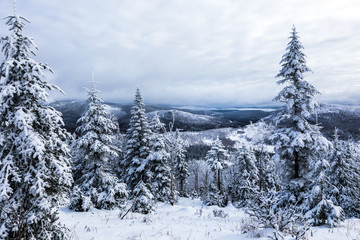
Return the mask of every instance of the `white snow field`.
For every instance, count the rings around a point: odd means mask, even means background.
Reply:
[[[119,217],[120,210],[101,210],[93,209],[89,212],[76,212],[70,211],[67,206],[60,209],[60,219],[71,231],[72,239],[87,240],[153,240],[199,240],[203,239],[222,240],[229,240],[270,239],[266,236],[272,234],[272,229],[255,230],[251,232],[244,233],[250,220],[243,210],[239,210],[231,205],[224,208],[202,206],[202,202],[198,199],[193,200],[184,198],[180,198],[177,204],[171,206],[165,203],[159,203],[156,208],[156,212],[146,215],[135,213],[129,213],[122,221]],[[342,226],[331,229],[325,226],[312,228],[308,235],[309,239],[318,240],[349,240],[360,239],[360,219],[347,219]],[[215,217],[213,211],[222,209],[227,217]],[[296,239],[289,235],[284,239]]]

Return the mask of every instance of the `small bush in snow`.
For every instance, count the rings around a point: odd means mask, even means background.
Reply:
[[[320,225],[327,224],[331,227],[337,226],[338,225],[345,220],[345,216],[344,212],[342,208],[338,206],[335,206],[331,200],[322,199],[317,205],[306,213],[305,216],[309,221],[312,225]]]
[[[108,187],[104,189],[101,193],[97,195],[97,199],[95,207],[99,209],[113,209],[117,207],[123,208],[124,207],[126,203],[126,199],[128,198],[128,193],[126,189],[126,184],[124,183],[120,183],[114,182],[116,183],[109,183]]]
[[[218,190],[217,186],[213,183],[211,184],[210,184],[208,193],[203,201],[205,205],[210,206],[216,205],[220,207],[225,207],[227,202],[225,197],[223,193]]]
[[[148,224],[152,223],[152,219],[149,217],[147,216],[143,218],[142,221],[144,223]]]
[[[273,228],[279,231],[289,231],[295,223],[301,220],[300,216],[296,214],[296,205],[287,203],[283,205],[281,201],[279,201],[279,194],[275,193],[258,193],[254,200],[253,205],[247,208],[247,212],[257,223],[259,227],[264,228]]]
[[[224,212],[224,211],[220,209],[218,210],[219,209],[214,209],[213,212],[214,216],[217,217],[224,218],[228,217],[228,214]]]
[[[249,234],[250,237],[260,237],[259,228],[257,221],[256,221],[252,218],[243,218],[241,222],[241,232],[242,234],[246,233]]]
[[[84,194],[83,193],[78,186],[75,186],[72,193],[70,197],[70,203],[69,208],[75,211],[80,212],[85,212],[90,210],[90,209],[93,205],[89,196],[87,196]]]
[[[191,199],[195,199],[199,197],[199,196],[196,190],[193,190],[190,195]]]
[[[133,193],[136,197],[135,197],[132,209],[133,213],[134,212],[145,214],[147,214],[153,211],[154,211],[154,197],[151,192],[147,187],[144,182],[140,180],[140,182],[136,185],[134,190]]]

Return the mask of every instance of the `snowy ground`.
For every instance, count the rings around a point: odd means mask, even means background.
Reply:
[[[174,206],[170,206],[169,204],[159,203],[154,213],[148,215],[144,215],[135,213],[129,213],[122,221],[119,217],[120,210],[114,210],[110,211],[93,209],[91,212],[81,213],[71,211],[66,207],[60,208],[60,220],[70,228],[72,232],[72,239],[87,240],[116,240],[149,240],[153,239],[160,240],[190,240],[213,239],[223,240],[256,239],[269,239],[265,236],[271,233],[271,229],[246,233],[242,233],[250,220],[243,211],[235,208],[231,205],[222,209],[227,216],[225,217],[215,217],[213,211],[221,209],[214,206],[210,207],[202,206],[201,200],[195,200],[180,198],[178,203]],[[316,227],[311,230],[313,235],[308,239],[319,240],[349,240],[360,239],[360,219],[349,219],[341,227],[330,229],[326,227]],[[285,239],[294,239],[290,235]]]

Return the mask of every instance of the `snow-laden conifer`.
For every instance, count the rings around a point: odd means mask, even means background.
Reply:
[[[275,191],[280,189],[280,180],[275,166],[274,159],[270,156],[268,152],[263,152],[263,153],[259,155],[257,162],[257,166],[259,174],[259,191],[268,192]]]
[[[165,124],[161,122],[159,116],[156,112],[152,119],[151,120],[149,126],[150,124],[150,129],[153,134],[152,137],[152,141],[155,137],[156,139],[157,134],[159,134],[163,132],[165,128]]]
[[[113,158],[118,157],[116,146],[114,144],[115,135],[117,132],[117,126],[103,101],[104,100],[97,95],[101,92],[95,88],[95,84],[93,81],[92,88],[88,90],[88,106],[86,110],[78,121],[79,126],[75,131],[80,135],[73,145],[74,157],[74,175],[75,185],[79,187],[83,195],[90,198],[92,206],[101,209],[111,209],[119,207],[123,204],[127,197],[126,185],[120,182],[111,170]],[[84,198],[77,196],[78,191],[75,187],[73,194],[72,201],[70,207],[75,206],[76,211],[87,211],[89,208],[80,209],[81,203],[73,202]]]
[[[283,189],[276,195],[280,202],[275,206],[278,212],[282,208],[287,209],[291,209],[296,206],[296,213],[300,219],[303,217],[303,213],[312,209],[319,201],[318,197],[308,199],[318,187],[321,181],[315,178],[314,169],[308,166],[324,166],[326,157],[322,154],[329,151],[331,144],[326,138],[322,136],[319,125],[311,124],[308,119],[318,105],[313,99],[315,95],[320,93],[311,84],[304,80],[303,74],[310,71],[306,64],[305,55],[302,51],[303,47],[300,42],[295,27],[293,27],[288,45],[280,63],[282,67],[277,77],[281,78],[277,84],[287,84],[284,88],[277,96],[274,100],[285,103],[285,107],[278,115],[276,119],[276,128],[272,139],[275,140],[275,158],[278,162],[282,173],[281,175],[284,181]],[[313,215],[313,219],[318,218]]]
[[[174,169],[175,179],[177,180],[178,186],[179,196],[183,197],[187,197],[188,196],[187,191],[187,183],[188,183],[187,179],[190,174],[188,168],[188,163],[186,159],[185,152],[186,152],[185,147],[185,143],[183,139],[181,137],[179,130],[176,130],[175,135],[175,139],[174,144],[175,142],[174,155],[175,161],[174,165]]]
[[[331,200],[327,198],[326,192],[329,187],[329,178],[327,174],[328,168],[330,167],[329,162],[319,156],[318,160],[313,162],[312,167],[313,169],[311,173],[312,177],[314,181],[310,192],[306,194],[305,200],[302,205],[304,206],[305,210],[309,210],[305,214],[305,219],[309,222],[314,225],[318,225],[327,224],[331,227],[335,226],[344,221],[345,217],[344,210],[340,207],[335,205]]]
[[[222,186],[222,173],[224,169],[228,168],[231,164],[232,163],[228,160],[230,156],[228,152],[225,148],[220,139],[217,137],[215,141],[213,142],[210,150],[208,151],[206,157],[205,155],[205,160],[206,160],[210,168],[214,173],[215,177],[217,181],[217,187],[220,192],[222,192],[223,191]]]
[[[250,143],[253,147],[257,161],[256,160],[256,165],[258,169],[259,174],[259,191],[268,192],[274,190],[279,190],[280,184],[278,173],[277,168],[276,170],[274,159],[270,156],[269,147],[267,144],[267,142],[273,132],[273,125],[265,122],[262,120],[254,124],[250,123],[244,130],[246,138]]]
[[[72,192],[70,196],[70,203],[69,208],[75,211],[80,212],[89,211],[93,205],[93,204],[89,195],[85,195],[83,191],[79,186],[75,185]]]
[[[66,143],[70,136],[63,127],[64,124],[60,113],[53,108],[44,104],[47,100],[48,95],[47,90],[57,89],[61,91],[57,86],[49,84],[44,80],[44,71],[51,71],[47,64],[38,63],[32,58],[35,54],[33,48],[37,49],[32,38],[27,36],[23,35],[26,19],[16,14],[6,18],[6,23],[9,27],[12,34],[1,39],[2,51],[5,58],[0,64],[0,239],[68,239],[67,229],[61,226],[58,221],[57,206],[60,197],[67,193],[72,181],[68,147]]]
[[[333,143],[334,149],[330,161],[330,165],[328,173],[330,185],[329,193],[329,198],[336,204],[343,208],[347,216],[356,217],[360,217],[360,182],[359,180],[360,178],[357,166],[359,165],[355,150],[352,142],[339,140],[337,132],[336,130]]]
[[[169,200],[171,193],[171,181],[169,161],[170,159],[170,154],[166,151],[166,147],[164,141],[163,135],[160,132],[163,126],[159,119],[158,115],[156,114],[151,122],[152,129],[151,146],[151,150],[149,155],[147,159],[151,167],[151,171],[153,176],[152,183],[152,192],[154,193],[156,200],[162,201],[164,202]]]
[[[233,194],[233,201],[237,203],[240,206],[245,206],[249,204],[252,200],[252,199],[259,190],[258,184],[259,178],[258,173],[259,175],[258,169],[256,165],[256,158],[254,152],[251,147],[246,145],[247,144],[242,144],[235,154],[235,165],[237,166],[234,178],[235,182],[234,181]]]
[[[131,190],[135,187],[140,180],[141,180],[147,184],[149,184],[152,176],[151,177],[150,167],[147,163],[147,158],[149,154],[150,150],[150,142],[151,132],[147,118],[146,118],[143,100],[139,88],[137,88],[135,96],[134,104],[131,110],[131,117],[129,127],[127,130],[127,139],[124,156],[124,160],[122,162],[122,167],[124,170],[124,180],[128,185]]]
[[[154,197],[153,195],[146,185],[142,180],[140,180],[135,187],[133,191],[134,198],[134,202],[132,207],[132,211],[135,212],[139,213],[146,214],[150,213],[154,211]]]
[[[318,105],[312,98],[319,93],[311,84],[304,80],[304,73],[312,71],[306,65],[305,55],[302,51],[303,47],[299,40],[295,27],[293,27],[288,45],[280,63],[282,67],[279,73],[276,77],[281,78],[277,83],[286,85],[275,98],[274,100],[280,102],[285,103],[285,108],[279,114],[277,118],[277,129],[274,137],[276,145],[275,146],[276,156],[282,163],[283,175],[288,180],[304,177],[309,171],[308,167],[313,158],[315,153],[314,144],[320,133],[318,126],[309,123],[308,118]]]
[[[227,203],[226,198],[228,196],[223,195],[225,194],[221,192],[220,191],[217,186],[217,182],[214,182],[210,184],[208,188],[208,191],[205,196],[203,200],[203,203],[208,206],[216,205],[221,207],[225,207]]]

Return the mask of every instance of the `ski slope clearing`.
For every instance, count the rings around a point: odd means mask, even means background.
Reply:
[[[203,239],[220,240],[259,239],[263,240],[268,239],[267,235],[272,235],[273,229],[267,229],[248,231],[249,226],[252,222],[243,210],[239,210],[231,205],[224,208],[220,208],[215,206],[203,206],[201,201],[198,199],[193,200],[184,198],[180,198],[177,204],[173,206],[165,203],[157,203],[156,212],[146,215],[135,213],[130,213],[122,220],[119,218],[120,210],[114,210],[110,211],[93,209],[89,212],[76,212],[70,211],[67,206],[60,209],[60,219],[71,231],[72,239],[87,240],[152,240],[199,240]],[[347,240],[360,239],[360,219],[347,219],[341,227],[331,229],[325,226],[312,228],[308,234],[309,240]],[[217,216],[213,213],[220,210],[224,211]],[[295,238],[288,235],[285,239],[289,240]]]

